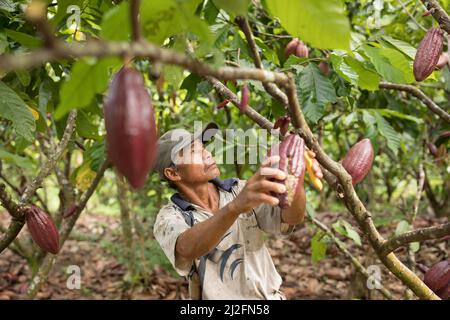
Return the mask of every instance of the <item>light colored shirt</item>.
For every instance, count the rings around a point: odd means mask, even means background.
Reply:
[[[242,213],[225,234],[216,247],[207,254],[192,262],[181,265],[176,259],[175,249],[178,236],[194,224],[210,218],[213,214],[204,209],[185,200],[178,194],[174,194],[167,205],[161,208],[157,216],[154,226],[154,236],[179,275],[188,277],[191,293],[197,278],[201,285],[201,299],[285,299],[280,290],[282,280],[275,267],[267,248],[264,243],[265,237],[264,233],[285,236],[293,232],[294,226],[283,223],[281,219],[281,208],[263,204],[253,210],[250,214]],[[212,182],[218,187],[220,199],[218,207],[222,208],[235,198],[245,185],[246,181],[237,179],[220,180],[215,178]]]

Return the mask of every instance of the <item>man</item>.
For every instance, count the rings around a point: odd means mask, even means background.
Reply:
[[[290,207],[282,210],[277,206],[279,201],[272,193],[282,193],[286,191],[285,185],[269,180],[274,179],[283,180],[287,177],[284,172],[272,167],[279,162],[279,156],[274,156],[265,160],[257,172],[246,182],[238,179],[218,180],[220,172],[210,152],[205,149],[203,143],[204,135],[196,137],[183,129],[175,129],[164,134],[158,141],[158,155],[155,167],[161,178],[178,191],[171,198],[170,202],[159,210],[154,227],[154,235],[177,272],[181,275],[188,277],[191,299],[285,299],[280,290],[282,280],[275,267],[264,242],[264,233],[284,236],[290,234],[296,225],[304,220],[306,202],[302,174],[298,189]],[[315,165],[317,175],[322,176],[319,166]],[[207,129],[218,128],[213,125]]]

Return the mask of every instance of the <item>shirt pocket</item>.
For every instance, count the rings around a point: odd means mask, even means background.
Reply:
[[[241,216],[239,220],[240,228],[240,232],[241,232],[245,248],[246,251],[251,252],[258,251],[263,247],[264,243],[264,236],[263,232],[259,228],[255,214],[252,213],[250,216]]]

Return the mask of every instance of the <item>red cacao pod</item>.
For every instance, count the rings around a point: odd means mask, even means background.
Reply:
[[[371,169],[374,157],[372,145],[370,139],[365,138],[354,145],[348,152],[342,163],[342,164],[345,169],[352,177],[352,181],[353,185],[355,185],[362,181]]]
[[[230,100],[226,99],[224,100],[218,104],[217,109],[222,109],[226,107],[229,102],[229,101]]]
[[[425,273],[424,278],[424,282],[432,291],[436,292],[444,288],[450,284],[450,260],[445,260],[435,264]]]
[[[441,69],[447,65],[449,60],[448,59],[448,55],[445,53],[443,53],[439,58],[438,63],[437,61],[436,69]]]
[[[279,169],[286,173],[287,178],[283,181],[276,180],[276,181],[285,185],[287,190],[284,194],[275,194],[279,200],[279,207],[286,208],[290,206],[296,192],[300,178],[304,173],[305,169],[304,156],[304,140],[296,134],[290,134],[279,144],[274,145],[268,152],[269,156],[279,155],[280,159],[278,166]]]
[[[63,218],[66,219],[70,218],[75,213],[78,208],[78,205],[76,204],[71,205],[69,208],[68,207],[65,211],[63,215]]]
[[[422,81],[428,77],[432,73],[436,67],[443,50],[443,31],[438,28],[430,28],[420,43],[415,56],[413,67],[414,76],[417,81]]]
[[[59,233],[56,226],[53,221],[51,217],[41,209],[35,206],[31,206],[25,210],[25,217],[27,226],[33,240],[42,250],[55,254],[59,253]]]
[[[109,158],[120,174],[126,177],[132,187],[137,189],[142,187],[145,183],[148,172],[152,169],[155,160],[157,147],[157,134],[153,108],[151,99],[145,87],[142,76],[135,70],[125,65],[114,77],[110,85],[108,93],[104,105],[105,122],[107,135],[108,151]]]
[[[295,54],[297,47],[299,43],[299,39],[298,38],[294,38],[294,39],[290,41],[287,45],[285,49],[285,54],[286,58],[290,56],[291,54]]]
[[[248,106],[250,93],[248,88],[246,84],[244,84],[241,89],[241,98],[239,106],[239,108],[241,112],[245,112]]]
[[[446,143],[447,139],[448,141],[450,137],[450,131],[446,131],[446,132],[441,133],[438,137],[435,142],[435,145],[438,147],[442,144]]]
[[[319,68],[323,75],[328,76],[330,73],[331,72],[330,69],[329,64],[323,61],[319,63]]]
[[[427,143],[427,146],[431,154],[435,157],[439,156],[438,155],[438,150],[435,144],[431,143]]]
[[[447,286],[437,291],[436,294],[443,300],[450,300],[450,282]]]
[[[301,41],[299,41],[299,43],[296,49],[295,55],[298,57],[301,57],[308,58],[309,54],[309,50],[307,46]]]
[[[282,116],[275,121],[273,129],[280,129],[280,133],[284,136],[288,132],[289,126],[291,121],[289,116]]]

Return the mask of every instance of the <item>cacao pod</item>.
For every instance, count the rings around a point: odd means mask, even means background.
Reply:
[[[75,213],[78,208],[78,205],[76,204],[71,205],[68,209],[67,207],[67,211],[66,209],[63,216],[64,219],[68,219],[70,217]]]
[[[279,169],[286,173],[286,179],[282,181],[276,179],[276,181],[285,185],[287,191],[282,194],[274,194],[279,200],[279,207],[284,209],[290,206],[295,195],[300,178],[304,173],[305,169],[304,158],[304,140],[296,134],[290,134],[279,144],[274,145],[268,152],[269,156],[279,155],[280,159],[278,166]]]
[[[352,179],[352,184],[355,185],[363,180],[370,170],[372,165],[374,156],[373,151],[372,145],[370,139],[365,138],[357,143],[351,147],[343,161],[342,164],[346,171],[351,175]]]
[[[249,101],[249,97],[250,93],[248,88],[246,84],[244,84],[241,89],[241,98],[239,106],[239,108],[241,112],[245,112],[248,106]]]
[[[435,144],[431,143],[427,143],[427,146],[431,154],[435,157],[439,156],[438,155],[438,150]]]
[[[299,43],[296,49],[295,55],[298,57],[301,57],[308,58],[309,54],[309,50],[307,46],[301,41],[299,41]]]
[[[25,210],[25,217],[27,226],[33,240],[42,250],[56,255],[59,251],[59,234],[56,226],[53,221],[51,217],[41,209],[35,206],[31,206]]]
[[[104,105],[104,111],[107,136],[108,150],[108,157],[121,175],[124,175],[134,189],[140,188],[144,185],[148,172],[152,169],[157,152],[157,134],[153,108],[151,99],[145,87],[142,76],[135,70],[125,65],[114,77],[110,85]]]
[[[414,76],[417,81],[422,81],[428,77],[432,73],[436,67],[443,50],[443,31],[438,28],[430,28],[420,43],[415,56],[413,67]]]
[[[280,129],[280,133],[284,136],[288,132],[289,126],[291,121],[289,116],[282,116],[275,121],[273,129]]]
[[[450,260],[445,260],[435,264],[425,273],[424,278],[424,282],[432,291],[436,292],[446,287],[450,284]]]
[[[422,15],[422,17],[426,17],[432,14],[431,13],[428,9],[427,11],[425,11]]]
[[[448,59],[448,55],[445,53],[443,53],[439,58],[438,63],[437,61],[436,69],[441,69],[447,65],[449,60]]]
[[[447,286],[437,291],[436,294],[443,300],[450,300],[450,282]]]
[[[295,54],[297,47],[299,43],[299,39],[298,38],[294,38],[294,39],[290,41],[287,45],[285,49],[285,54],[286,58],[290,56],[291,54]]]
[[[319,191],[323,190],[323,186],[322,182],[319,177],[316,176],[313,169],[313,159],[310,155],[308,151],[307,150],[304,154],[305,158],[305,162],[307,171],[311,181],[314,187]]]
[[[229,102],[229,101],[230,100],[226,99],[224,100],[220,103],[218,104],[217,109],[222,109],[226,107]]]
[[[441,144],[444,144],[450,137],[450,131],[446,131],[446,132],[441,133],[438,137],[435,142],[435,144],[438,148]]]
[[[331,72],[330,69],[329,64],[323,61],[319,63],[319,68],[323,75],[328,76],[330,73]]]

